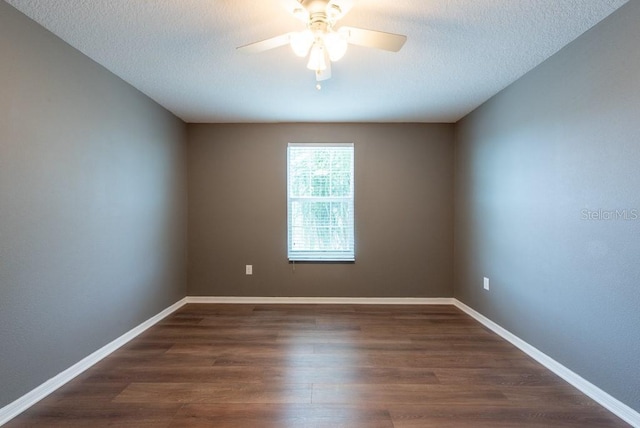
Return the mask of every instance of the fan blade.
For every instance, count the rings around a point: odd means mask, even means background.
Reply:
[[[257,42],[238,47],[236,49],[241,52],[250,54],[257,53],[276,48],[286,45],[290,42],[290,38],[292,33],[287,33],[282,35],[271,38]]]
[[[406,41],[407,37],[403,35],[351,27],[341,27],[339,31],[345,31],[349,33],[348,42],[355,45],[380,49],[394,52],[398,52],[403,46]]]
[[[318,82],[327,80],[331,78],[331,63],[332,62],[327,59],[326,66],[328,67],[324,70],[320,71],[316,71],[316,81],[319,81]]]

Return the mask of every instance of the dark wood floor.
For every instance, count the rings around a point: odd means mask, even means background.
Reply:
[[[617,427],[628,426],[603,408],[453,306],[259,305],[191,305],[187,305],[9,423],[6,427],[333,427]]]

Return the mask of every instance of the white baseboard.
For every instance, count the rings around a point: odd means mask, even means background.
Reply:
[[[455,298],[453,304],[467,314],[533,358],[547,368],[620,418],[634,427],[640,427],[640,414],[630,407],[616,399],[555,360],[545,354],[473,309],[456,299]]]
[[[319,297],[315,298],[287,297],[234,297],[195,296],[184,298],[128,332],[106,345],[8,405],[0,409],[0,427],[12,419],[82,373],[101,360],[167,316],[188,303],[269,304],[393,304],[401,305],[420,304],[453,304],[453,298],[329,298]]]
[[[0,426],[12,419],[68,382],[164,318],[188,303],[221,304],[378,304],[401,305],[454,305],[500,336],[514,345],[620,418],[635,427],[640,427],[640,414],[594,385],[484,316],[455,298],[362,298],[322,297],[272,297],[190,296],[184,298],[138,326],[106,345],[15,401],[0,409]]]
[[[0,409],[0,426],[1,426],[67,383],[104,358],[136,337],[155,324],[181,307],[186,304],[187,299],[184,298],[171,306],[91,354],[67,369],[50,379],[15,401]]]
[[[190,296],[186,298],[188,303],[215,304],[364,304],[411,305],[454,305],[454,298],[361,298],[339,297],[245,297],[223,296]]]

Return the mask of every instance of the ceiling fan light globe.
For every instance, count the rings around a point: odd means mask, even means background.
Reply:
[[[344,34],[336,32],[331,32],[325,36],[324,42],[328,52],[330,60],[334,62],[340,60],[345,54],[347,50],[348,46],[347,39]]]
[[[353,0],[330,0],[327,6],[327,14],[332,20],[336,20],[340,19],[346,15],[350,10],[353,6]]]
[[[326,70],[327,66],[325,58],[325,51],[323,46],[318,43],[314,43],[311,49],[307,66],[308,69],[313,70],[317,72]]]
[[[342,16],[342,12],[339,6],[335,4],[330,4],[327,8],[326,12],[329,20],[333,23],[337,20]]]
[[[309,51],[313,43],[314,39],[312,33],[308,30],[296,33],[293,33],[290,38],[290,45],[295,55],[302,57],[306,57],[309,53]]]
[[[308,21],[309,17],[309,13],[304,8],[300,7],[293,10],[293,15],[298,19],[304,22]]]

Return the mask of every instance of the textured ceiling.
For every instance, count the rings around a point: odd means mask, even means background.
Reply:
[[[287,46],[252,56],[238,53],[235,47],[291,31],[303,30],[303,25],[287,12],[279,0],[5,0],[73,46],[146,94],[187,122],[455,122],[597,23],[628,0],[356,0],[350,12],[339,24],[408,35],[408,41],[399,54],[351,46],[345,57],[333,65],[333,77],[317,92],[313,72],[307,70],[305,60],[294,56]]]

